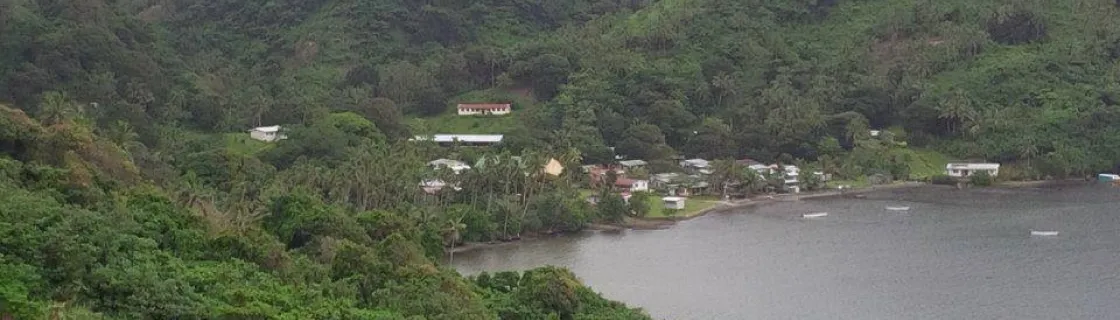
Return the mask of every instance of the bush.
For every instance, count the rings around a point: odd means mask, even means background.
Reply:
[[[942,174],[940,175],[935,175],[930,178],[930,183],[937,185],[954,185],[958,182],[956,179],[947,175]]]
[[[995,179],[986,172],[981,171],[974,174],[969,177],[970,183],[976,186],[991,186]]]

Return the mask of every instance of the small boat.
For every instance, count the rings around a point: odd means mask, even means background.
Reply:
[[[802,217],[805,218],[818,218],[827,216],[829,214],[826,212],[819,212],[817,213],[811,213],[803,214]]]
[[[1060,233],[1057,231],[1039,231],[1031,230],[1031,235],[1034,236],[1056,236]]]
[[[886,210],[895,211],[906,211],[910,210],[910,207],[908,206],[899,206],[895,207],[890,206],[886,207]]]

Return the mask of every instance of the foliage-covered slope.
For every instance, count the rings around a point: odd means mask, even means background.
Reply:
[[[1115,169],[1120,97],[1116,71],[1120,54],[1119,9],[1112,2],[1084,0],[912,1],[908,0],[404,1],[0,0],[0,99],[23,109],[0,108],[1,189],[3,297],[14,314],[33,314],[50,304],[87,318],[86,311],[122,318],[250,316],[304,318],[326,317],[533,318],[527,314],[592,315],[600,308],[632,315],[563,282],[542,284],[471,283],[430,263],[445,244],[517,238],[524,232],[572,232],[593,219],[618,220],[626,213],[590,208],[573,188],[574,174],[551,179],[529,171],[552,156],[569,165],[612,161],[613,151],[661,165],[676,155],[809,162],[844,179],[884,173],[900,178],[940,170],[921,161],[941,154],[1015,164],[1021,177],[1063,176]],[[451,130],[503,131],[508,137],[500,150],[446,149],[403,141],[413,133]],[[455,102],[514,101],[515,118],[486,124],[441,118]],[[255,146],[226,135],[255,125],[284,124],[291,138],[269,146]],[[465,176],[425,170],[425,162],[444,157],[484,164]],[[418,180],[450,182],[462,190],[425,194],[416,191]],[[548,301],[532,297],[541,292],[575,293]],[[535,282],[540,273],[517,280]]]
[[[1114,137],[1116,36],[1115,5],[1098,1],[953,1],[853,0],[808,1],[762,0],[571,1],[555,4],[502,0],[469,3],[347,0],[278,2],[176,1],[105,2],[87,1],[8,1],[0,17],[0,94],[25,106],[36,106],[44,90],[65,91],[81,103],[98,102],[105,119],[128,119],[148,145],[156,143],[152,124],[178,123],[205,130],[241,130],[251,125],[306,123],[331,110],[355,110],[403,135],[408,131],[399,115],[436,115],[461,99],[520,101],[520,125],[425,121],[419,131],[490,129],[512,133],[511,148],[577,146],[592,160],[605,159],[607,145],[631,157],[657,159],[679,152],[690,156],[775,158],[784,152],[796,158],[845,157],[822,151],[821,142],[830,136],[850,150],[862,129],[896,127],[912,145],[934,147],[955,157],[1020,162],[1035,159],[1033,171],[1059,175],[1111,168],[1117,154],[1107,147]],[[524,103],[525,93],[537,100]]]
[[[160,318],[189,319],[251,318],[262,319],[428,319],[541,319],[549,316],[646,319],[642,313],[608,301],[582,286],[570,273],[548,269],[523,277],[516,273],[505,275],[512,285],[526,287],[493,291],[430,261],[441,256],[439,236],[418,221],[386,211],[374,210],[357,212],[326,203],[306,192],[293,191],[269,198],[267,207],[251,211],[219,210],[203,195],[186,191],[170,195],[156,187],[132,181],[131,162],[124,152],[88,157],[87,149],[122,150],[88,133],[87,125],[66,119],[46,128],[16,110],[0,106],[0,253],[0,315],[22,319],[137,319]],[[550,290],[557,283],[563,290]],[[546,301],[564,301],[560,306]]]

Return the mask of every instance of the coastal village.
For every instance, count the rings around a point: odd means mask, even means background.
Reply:
[[[652,210],[646,218],[678,219],[692,217],[718,207],[734,206],[760,199],[774,199],[801,195],[812,190],[817,196],[824,192],[842,192],[853,187],[842,183],[831,183],[832,175],[819,170],[804,171],[798,165],[781,163],[765,163],[749,158],[729,160],[676,157],[672,166],[665,166],[663,162],[656,166],[644,159],[631,159],[619,154],[612,163],[579,164],[577,182],[585,200],[595,206],[605,192],[620,197],[628,204],[637,192],[644,194]],[[506,137],[502,134],[439,133],[414,136],[410,141],[431,142],[444,147],[462,147],[484,148],[500,146]],[[472,164],[460,159],[438,158],[427,162],[433,177],[418,182],[419,191],[432,196],[449,187],[459,191],[461,187],[438,178],[436,172],[447,171],[457,175],[472,169]],[[1000,164],[977,161],[961,161],[947,163],[943,175],[959,182],[978,174],[994,177],[999,174]],[[512,103],[465,103],[456,105],[457,117],[503,117],[513,113]],[[251,139],[267,142],[275,142],[286,138],[280,125],[251,128],[248,133]],[[559,177],[565,170],[565,165],[550,157],[540,168],[541,173]],[[881,130],[871,130],[869,136],[879,136]],[[739,170],[743,172],[728,175],[727,170]]]

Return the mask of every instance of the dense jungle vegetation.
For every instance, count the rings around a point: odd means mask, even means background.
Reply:
[[[0,203],[0,312],[17,318],[334,319],[641,319],[644,314],[598,296],[562,268],[464,278],[439,264],[444,247],[460,242],[517,238],[524,232],[572,232],[595,220],[619,221],[627,208],[587,205],[573,185],[578,164],[611,162],[615,153],[660,164],[678,155],[714,159],[749,157],[764,161],[800,161],[846,178],[875,174],[911,177],[916,157],[927,153],[1008,163],[1010,178],[1065,177],[1115,169],[1120,158],[1120,10],[1115,2],[1082,0],[732,0],[408,1],[386,0],[0,0]],[[438,133],[506,133],[499,149],[447,148],[407,141],[413,134]],[[514,102],[514,117],[462,120],[449,116],[458,102]],[[283,124],[290,138],[270,145],[246,139],[248,127]],[[436,157],[469,160],[476,168],[461,176],[424,168]],[[417,191],[417,181],[439,178],[460,186],[431,195]],[[570,169],[558,178],[534,169],[552,157]],[[874,140],[869,130],[888,132]]]

